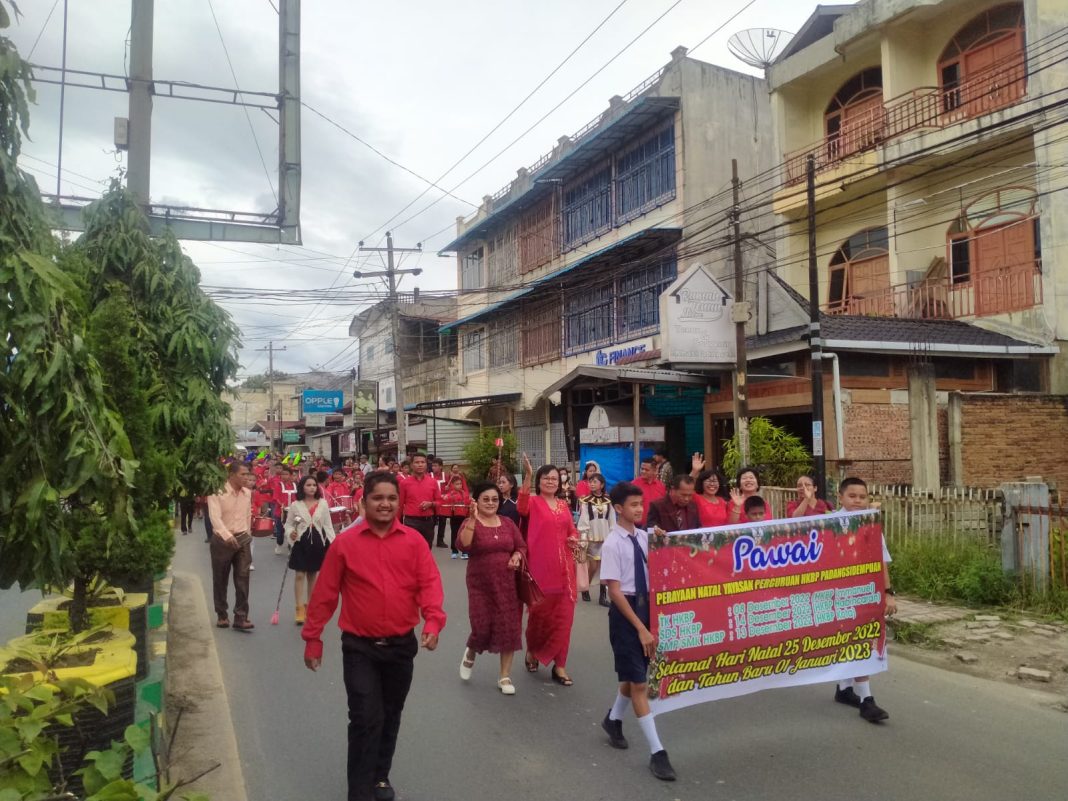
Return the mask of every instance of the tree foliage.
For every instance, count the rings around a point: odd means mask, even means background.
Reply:
[[[478,437],[467,444],[463,452],[467,468],[467,476],[472,485],[485,479],[494,459],[498,456],[498,449],[494,443],[498,437],[502,437],[504,445],[501,451],[504,465],[511,473],[515,473],[518,442],[514,434],[508,430],[501,433],[499,428],[487,427],[481,429]]]
[[[763,417],[756,417],[749,420],[750,446],[750,458],[747,466],[742,463],[736,435],[724,443],[723,467],[728,476],[732,476],[743,466],[755,467],[759,471],[763,485],[772,486],[793,487],[799,477],[812,470],[812,458],[800,439]]]
[[[252,390],[268,390],[272,374],[269,370],[262,374],[248,376],[240,385],[242,388]],[[274,370],[273,375],[274,381],[285,381],[293,378],[290,374],[282,371]]]
[[[155,573],[169,559],[174,537],[164,510],[174,494],[205,494],[216,489],[223,478],[216,458],[232,446],[228,404],[221,398],[237,372],[238,331],[229,316],[199,288],[200,273],[171,234],[153,238],[148,221],[134,200],[118,183],[85,211],[85,234],[69,246],[52,237],[49,217],[33,179],[19,168],[17,162],[33,96],[27,67],[8,38],[0,36],[0,332],[0,505],[0,586],[75,585],[72,625],[78,629],[87,584],[94,578],[128,578],[131,565]],[[10,22],[0,0],[0,31]]]

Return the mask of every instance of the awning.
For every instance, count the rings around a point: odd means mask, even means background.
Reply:
[[[709,386],[710,376],[702,374],[666,369],[617,367],[588,365],[578,367],[542,391],[538,398],[547,399],[553,394],[565,388],[594,387],[603,382],[616,382],[679,386]]]
[[[521,399],[523,393],[500,393],[500,394],[477,396],[462,398],[438,400],[422,402],[405,406],[405,411],[415,411],[436,409],[459,408],[470,406],[478,406],[494,404],[506,404],[513,403]]]
[[[445,324],[439,328],[439,333],[448,333],[462,325],[480,318],[525,296],[575,270],[596,263],[621,263],[642,258],[657,249],[673,243],[681,237],[682,229],[675,227],[650,227],[591,253],[585,255],[568,265],[529,284],[499,301],[490,304],[478,311],[456,321]]]
[[[680,104],[679,97],[643,96],[633,100],[619,116],[594,128],[577,139],[566,154],[531,174],[531,182],[527,190],[508,200],[441,249],[439,253],[455,252],[474,239],[484,238],[506,214],[517,212],[532,205],[553,190],[551,184],[537,182],[551,180],[565,180],[578,174],[591,165],[606,158],[644,129],[650,127],[663,118],[674,114]]]
[[[326,437],[330,437],[341,434],[350,433],[356,430],[354,427],[341,427],[328,429],[312,434],[307,434],[306,437],[310,439],[316,439]]]

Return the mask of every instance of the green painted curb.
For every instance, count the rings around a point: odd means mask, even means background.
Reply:
[[[163,625],[164,619],[164,608],[162,603],[154,603],[147,608],[147,624],[150,629],[156,629]]]
[[[150,664],[148,675],[137,686],[138,699],[151,706],[153,713],[162,711],[164,699],[164,684],[165,672],[163,660],[155,660]]]

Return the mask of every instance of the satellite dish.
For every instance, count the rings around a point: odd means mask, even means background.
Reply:
[[[729,37],[727,44],[728,48],[733,55],[750,66],[766,69],[785,48],[792,38],[794,34],[778,29],[764,28],[754,28],[740,31]]]

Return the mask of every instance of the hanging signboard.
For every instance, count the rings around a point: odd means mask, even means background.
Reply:
[[[305,426],[311,428],[321,428],[326,426],[326,419],[327,415],[324,413],[305,413]]]
[[[378,383],[374,381],[354,381],[353,386],[352,399],[352,425],[362,428],[369,428],[377,425],[378,400]]]
[[[302,409],[305,414],[312,413],[337,413],[343,405],[343,392],[339,390],[315,390],[305,389],[302,393]]]
[[[733,365],[736,360],[736,332],[731,313],[733,302],[731,296],[717,281],[704,265],[698,264],[676,279],[660,297],[661,341],[662,359],[673,364],[712,365]]]
[[[282,439],[284,443],[297,443],[300,439],[300,432],[294,429],[286,429],[282,431]]]

